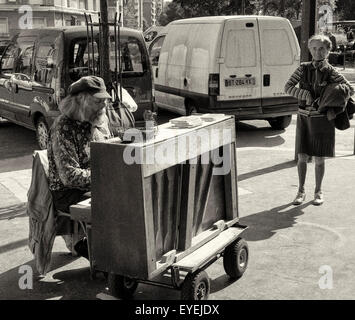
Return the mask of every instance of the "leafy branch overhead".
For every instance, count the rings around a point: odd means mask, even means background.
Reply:
[[[302,0],[173,0],[165,6],[164,12],[160,15],[159,22],[161,25],[165,25],[171,21],[178,19],[203,16],[224,15],[233,15],[248,14],[265,15],[282,16],[292,20],[300,20],[302,11]],[[328,5],[338,14],[338,19],[355,19],[355,0],[317,0],[317,6]]]

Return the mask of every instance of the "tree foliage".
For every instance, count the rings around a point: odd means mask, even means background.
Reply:
[[[172,0],[166,7],[159,21],[161,25],[164,25],[171,21],[178,19],[203,16],[244,14],[265,15],[269,15],[286,17],[290,20],[298,20],[301,18],[302,8],[302,0],[176,0]],[[329,5],[332,9],[334,11],[341,13],[344,19],[355,19],[355,0],[317,0],[318,9],[322,5]]]
[[[339,15],[339,20],[355,20],[355,1],[353,0],[337,0],[336,3],[336,8],[335,12]]]

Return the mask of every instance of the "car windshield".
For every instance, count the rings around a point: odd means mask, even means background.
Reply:
[[[98,41],[93,44],[90,41],[88,46],[86,37],[85,39],[77,39],[73,41],[70,48],[69,65],[69,73],[71,80],[75,81],[83,76],[91,74],[95,71],[95,74],[99,74],[100,65],[98,45]],[[122,77],[125,78],[133,76],[141,76],[147,69],[147,62],[144,55],[144,50],[142,45],[139,40],[133,37],[121,37],[121,54],[120,52],[122,67]],[[115,46],[114,38],[110,37],[110,50],[109,55],[110,69],[112,72],[112,76],[115,77],[115,70],[119,71],[119,63],[118,59],[119,53]],[[116,61],[116,55],[117,57],[117,64]]]

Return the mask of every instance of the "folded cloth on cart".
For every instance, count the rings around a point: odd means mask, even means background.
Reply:
[[[173,127],[180,128],[190,128],[198,126],[200,126],[202,123],[201,117],[192,115],[190,116],[185,116],[179,117],[175,119],[170,120],[169,122],[175,126]]]
[[[225,114],[204,114],[201,118],[203,121],[210,122],[223,119],[225,116]]]

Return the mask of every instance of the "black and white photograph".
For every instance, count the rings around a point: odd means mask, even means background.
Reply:
[[[227,319],[223,303],[242,301],[327,301],[355,300],[355,118],[355,0],[0,0],[0,301],[88,300],[105,301],[129,310],[126,314],[142,319],[205,317]]]

